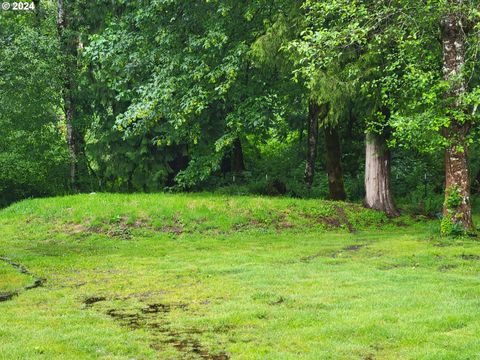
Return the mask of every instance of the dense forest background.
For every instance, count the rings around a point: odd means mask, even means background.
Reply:
[[[480,192],[480,169],[477,107],[480,102],[478,60],[480,10],[478,1],[385,1],[203,0],[110,1],[106,0],[37,0],[35,11],[0,11],[0,207],[23,198],[95,191],[126,192],[191,191],[205,190],[231,194],[255,194],[361,200],[394,216],[397,212],[394,202],[415,212],[435,216],[443,210],[448,159],[465,154],[472,194]],[[453,57],[454,67],[447,70],[449,44],[462,44]],[[446,188],[468,200],[461,184]],[[369,201],[369,187],[387,198]],[[459,207],[447,196],[451,208]],[[452,221],[463,216],[458,211]]]

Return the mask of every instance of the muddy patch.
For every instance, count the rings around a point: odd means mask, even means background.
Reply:
[[[350,245],[343,248],[341,250],[334,253],[330,256],[333,258],[341,257],[343,253],[347,252],[348,253],[357,252],[362,249],[367,247],[367,245],[363,244],[358,244],[354,245]]]
[[[438,267],[438,271],[443,272],[445,272],[454,269],[458,267],[458,265],[454,264],[444,264]]]
[[[467,254],[464,254],[460,255],[460,258],[464,260],[471,261],[480,261],[480,255]]]
[[[12,292],[0,293],[0,302],[3,302],[8,301],[12,299],[19,294],[17,291]]]
[[[91,296],[93,297],[89,297],[84,300],[83,303],[86,307],[89,307],[96,303],[106,301],[106,297],[102,296]]]
[[[366,246],[367,245],[361,244],[357,245],[351,245],[344,248],[342,249],[345,251],[352,251],[354,252],[359,250]]]
[[[21,264],[17,263],[10,259],[5,257],[0,257],[0,261],[4,262],[10,265],[21,274],[31,277],[34,279],[32,283],[26,286],[21,289],[15,291],[3,293],[0,293],[0,302],[3,302],[11,300],[15,297],[19,295],[24,291],[31,290],[43,286],[47,279],[40,278],[31,273],[26,267]]]
[[[173,309],[178,309],[185,310],[189,307],[187,306],[189,305],[181,303],[177,304],[169,304],[158,303],[154,304],[149,304],[144,308],[140,311],[144,314],[168,313]]]
[[[169,346],[174,347],[179,353],[183,354],[182,358],[189,358],[193,356],[209,360],[226,360],[230,359],[229,355],[223,351],[215,353],[206,348],[196,337],[206,332],[198,329],[191,328],[181,329],[173,329],[168,319],[168,314],[175,310],[188,311],[188,304],[182,303],[150,303],[139,309],[131,309],[127,310],[117,309],[110,309],[106,311],[106,314],[122,325],[132,329],[146,329],[152,336],[150,347],[157,351],[161,352]]]
[[[300,258],[300,261],[305,262],[309,262],[320,257],[326,256],[325,255],[325,254],[321,252],[318,253],[304,257]]]
[[[338,251],[335,251],[330,253],[324,252],[320,252],[307,256],[300,258],[301,263],[302,262],[310,262],[318,258],[323,257],[337,258],[338,257],[344,252],[354,252],[358,251],[363,248],[367,247],[367,245],[365,244],[358,244],[356,245],[350,245],[345,247]]]
[[[202,346],[199,341],[192,339],[187,338],[179,340],[182,334],[171,332],[167,333],[170,338],[171,339],[165,342],[174,347],[180,352],[185,354],[188,353],[194,354],[203,359],[218,360],[227,360],[231,358],[225,352],[221,352],[216,354],[211,353]],[[151,347],[157,350],[161,350],[161,346],[159,349],[156,344]]]

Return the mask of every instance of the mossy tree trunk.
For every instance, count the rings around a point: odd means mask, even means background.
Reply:
[[[460,99],[466,91],[465,79],[462,73],[465,62],[465,33],[462,22],[463,18],[461,11],[462,0],[447,0],[450,10],[441,23],[441,32],[443,52],[443,65],[444,79],[449,82],[450,86],[447,96],[450,100],[449,115],[451,119],[449,127],[443,132],[449,144],[445,152],[445,199],[443,211],[444,219],[442,223],[442,231],[446,234],[453,232],[467,232],[473,230],[473,226],[470,196],[470,188],[467,155],[467,138],[471,125],[462,114]]]

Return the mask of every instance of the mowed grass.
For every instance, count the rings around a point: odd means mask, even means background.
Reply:
[[[389,221],[383,214],[363,209],[357,205],[311,200],[278,199],[200,195],[125,195],[95,194],[20,202],[0,212],[0,255],[22,264],[34,275],[47,280],[42,287],[26,291],[9,301],[0,302],[0,359],[476,359],[480,358],[480,247],[478,241],[470,238],[452,239],[438,237],[438,222],[405,217]],[[32,281],[0,262],[0,292],[21,288]]]

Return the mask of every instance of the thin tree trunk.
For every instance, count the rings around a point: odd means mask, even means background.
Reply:
[[[64,69],[63,105],[64,109],[67,133],[67,142],[70,155],[70,182],[73,191],[78,191],[78,171],[79,155],[83,152],[79,144],[80,136],[75,126],[74,101],[74,85],[73,74],[75,71],[76,65],[77,49],[74,37],[69,28],[69,15],[64,0],[58,0],[57,17],[57,27],[59,35],[62,52],[65,60]]]
[[[458,119],[456,115],[460,110],[460,98],[466,91],[465,81],[462,72],[465,62],[465,36],[462,21],[462,15],[458,7],[462,5],[463,0],[449,0],[450,11],[442,21],[441,26],[443,53],[443,63],[444,79],[450,83],[450,89],[446,96],[452,99],[450,110],[451,124],[444,132],[444,136],[450,142],[445,152],[445,199],[443,212],[444,218],[453,225],[458,226],[464,231],[473,230],[473,225],[470,198],[470,188],[467,155],[467,138],[471,124],[467,121]],[[442,226],[442,231],[446,230]]]
[[[338,130],[334,127],[328,126],[324,126],[324,130],[326,149],[326,168],[328,176],[329,194],[329,199],[334,200],[346,200],[346,195],[344,185],[341,163],[341,153],[340,140]]]
[[[380,135],[372,133],[367,133],[366,138],[366,152],[365,175],[365,186],[366,194],[364,202],[365,207],[383,211],[391,218],[400,215],[394,204],[391,191],[390,176],[390,154],[384,137]]]
[[[315,174],[315,166],[317,155],[317,145],[318,141],[319,121],[321,116],[323,118],[327,116],[328,112],[328,104],[324,104],[319,106],[316,101],[311,100],[309,103],[308,126],[307,145],[307,159],[305,171],[304,180],[306,185],[309,189],[312,187]]]

